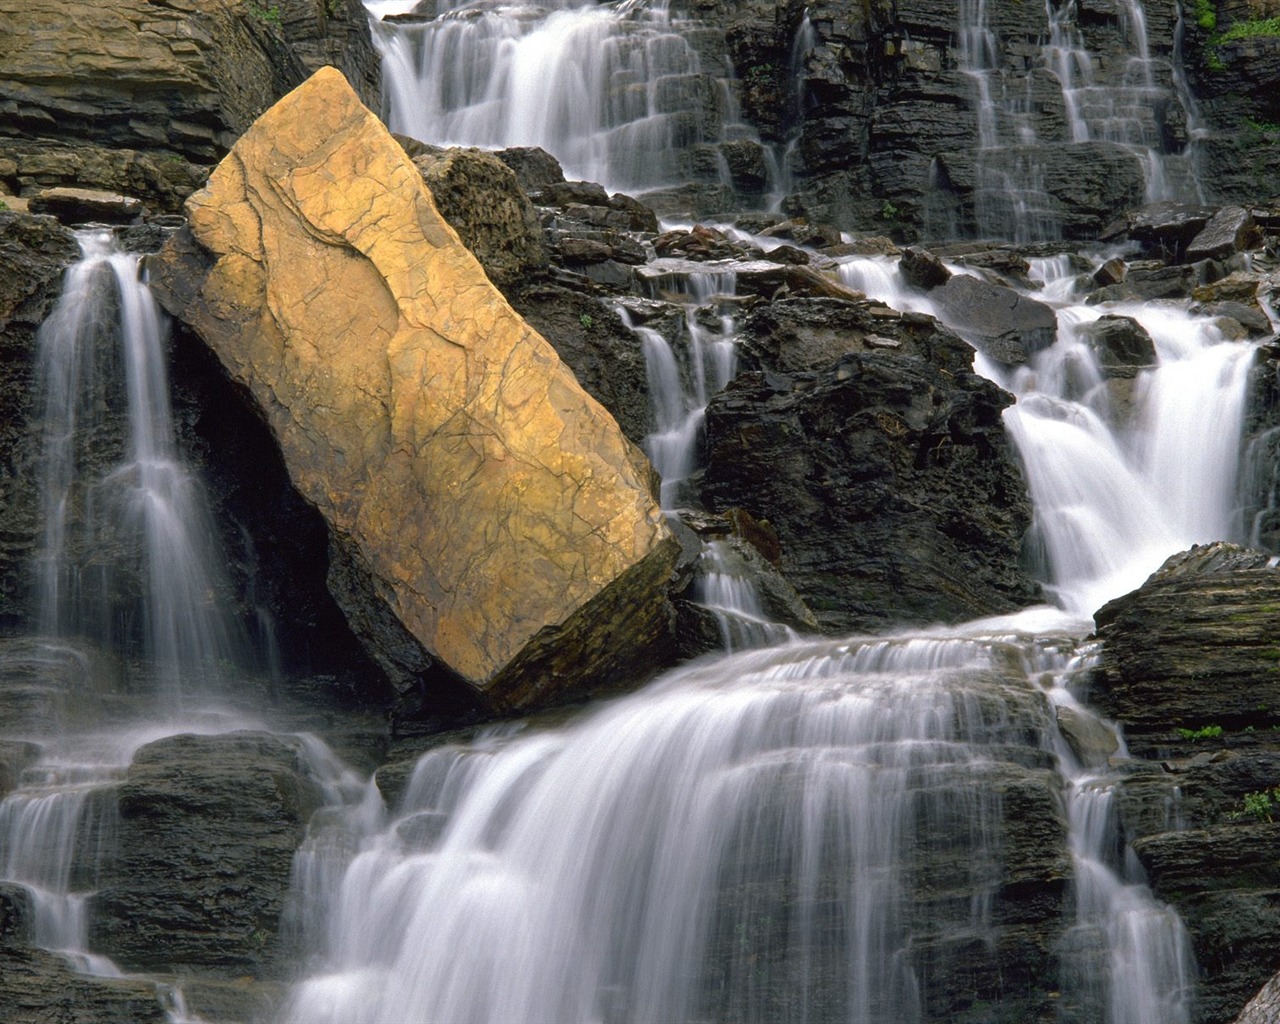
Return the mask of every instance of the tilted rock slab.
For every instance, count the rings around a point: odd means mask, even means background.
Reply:
[[[531,705],[565,688],[582,689],[643,662],[666,631],[665,587],[677,548],[652,495],[652,469],[603,408],[582,389],[548,344],[511,309],[438,212],[416,166],[335,70],[325,68],[263,115],[187,204],[192,240],[174,239],[153,270],[161,299],[208,342],[235,381],[246,387],[278,439],[293,483],[327,520],[331,534],[330,588],[373,655],[406,694],[432,664],[424,650],[499,708]],[[192,282],[192,263],[205,261]]]

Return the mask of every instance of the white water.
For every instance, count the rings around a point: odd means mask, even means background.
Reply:
[[[440,16],[421,24],[374,23],[374,38],[383,58],[387,123],[392,129],[433,144],[489,147],[540,146],[559,159],[568,177],[599,182],[611,190],[639,191],[690,181],[692,148],[752,134],[738,120],[728,67],[706,67],[684,33],[717,31],[710,25],[696,26],[671,14],[665,3],[506,5],[471,2],[454,7],[442,2]]]
[[[67,271],[63,296],[39,332],[39,389],[44,398],[43,468],[40,483],[45,530],[39,559],[40,629],[42,634],[119,645],[158,670],[159,686],[170,700],[181,701],[185,692],[204,694],[240,655],[234,632],[217,601],[227,590],[214,549],[216,536],[199,482],[177,457],[162,343],[165,328],[159,310],[140,276],[138,256],[118,251],[109,231],[86,231],[78,236],[84,257]],[[121,447],[119,462],[103,466],[102,445]],[[116,429],[124,432],[123,443],[109,436]]]
[[[1225,343],[1214,327],[1171,306],[1084,306],[1075,299],[1069,259],[1035,262],[1041,297],[1059,308],[1060,342],[1023,369],[984,368],[1020,396],[1006,416],[1029,472],[1050,589],[1063,608],[884,640],[800,642],[681,669],[650,688],[559,730],[495,730],[464,746],[445,746],[423,756],[399,806],[383,810],[372,789],[350,801],[322,871],[299,869],[327,917],[312,923],[316,961],[283,1017],[296,1024],[426,1021],[851,1021],[855,1024],[902,1024],[939,1019],[951,948],[976,941],[994,953],[1001,930],[994,913],[1002,862],[1001,803],[986,782],[1041,752],[1055,764],[1074,878],[1058,945],[1062,1005],[1105,1024],[1186,1024],[1195,985],[1188,940],[1177,914],[1154,899],[1120,838],[1107,756],[1082,762],[1056,728],[1055,706],[1092,718],[1070,689],[1097,652],[1072,652],[1098,603],[1137,584],[1167,556],[1193,542],[1240,535],[1233,504],[1249,346]],[[1134,316],[1154,337],[1158,364],[1136,376],[1129,405],[1118,404],[1079,328],[1107,312]],[[885,260],[853,260],[841,279],[901,308],[929,309]],[[938,870],[914,866],[941,845],[953,850],[955,897],[919,914],[922,878],[941,886]]]
[[[140,272],[140,257],[118,250],[110,231],[94,230],[78,234],[83,257],[66,271],[62,296],[39,332],[40,484],[45,528],[37,561],[40,637],[0,651],[0,687],[12,731],[0,738],[34,744],[39,752],[0,803],[0,882],[18,883],[31,895],[31,942],[60,954],[84,974],[113,979],[122,975],[110,958],[89,948],[88,901],[116,858],[119,823],[115,798],[135,753],[148,743],[179,734],[215,734],[267,728],[259,718],[222,707],[229,675],[243,651],[223,605],[228,596],[212,521],[200,482],[178,454],[163,346],[166,325]],[[320,741],[302,735],[303,762],[334,803],[339,800],[341,773]],[[156,981],[156,997],[172,1024],[197,1024],[178,986]]]
[[[978,132],[975,220],[979,236],[1027,242],[1059,237],[1062,222],[1058,204],[1044,189],[1045,161],[1053,161],[1052,144],[1096,141],[1115,144],[1135,154],[1143,169],[1147,201],[1194,199],[1202,194],[1193,151],[1169,153],[1155,114],[1167,103],[1181,104],[1187,94],[1178,69],[1152,57],[1149,46],[1145,11],[1140,0],[1123,0],[1114,7],[1125,52],[1119,59],[1089,51],[1077,21],[1079,10],[1074,0],[1045,0],[1046,33],[1040,60],[1059,85],[1066,125],[1063,138],[1046,138],[1036,132],[1037,106],[1032,75],[1021,76],[1020,88],[1012,88],[997,38],[990,28],[987,0],[962,0],[957,34],[959,63],[972,85]],[[1187,109],[1188,129],[1194,137],[1194,110]]]

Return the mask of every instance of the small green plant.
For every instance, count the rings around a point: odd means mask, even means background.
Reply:
[[[6,202],[2,199],[0,199],[0,211],[6,211],[10,209]]]
[[[1232,817],[1239,818],[1248,817],[1260,822],[1274,822],[1273,814],[1280,805],[1280,787],[1245,794],[1242,800],[1242,809],[1236,812]]]
[[[594,320],[591,314],[585,312],[580,314],[579,321],[582,327],[588,330],[592,329],[594,324]]]
[[[1193,16],[1198,27],[1207,32],[1211,33],[1215,31],[1217,26],[1217,17],[1216,6],[1213,0],[1193,0]]]
[[[326,16],[330,18],[335,18],[339,16],[342,11],[344,5],[342,0],[325,0],[325,8]]]
[[[256,2],[249,2],[248,9],[251,15],[264,24],[278,26],[282,24],[281,12],[278,6],[274,4],[268,7]]]
[[[1214,40],[1215,44],[1239,39],[1261,37],[1280,37],[1280,17],[1264,19],[1251,19],[1234,23],[1223,33]]]
[[[885,200],[881,209],[881,215],[884,220],[893,220],[898,216],[899,210],[892,202]]]
[[[1180,727],[1175,730],[1181,739],[1192,742],[1203,740],[1221,738],[1224,729],[1219,725],[1209,725],[1196,729],[1191,729]]]

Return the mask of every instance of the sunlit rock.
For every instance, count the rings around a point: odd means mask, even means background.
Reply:
[[[330,588],[372,654],[406,693],[434,663],[441,663],[496,706],[520,706],[633,671],[666,628],[664,585],[674,561],[674,546],[653,498],[650,466],[603,409],[583,391],[549,345],[512,310],[436,210],[417,168],[336,71],[324,69],[261,118],[188,205],[193,241],[175,242],[157,266],[157,286],[171,308],[207,340],[234,380],[247,390],[279,440],[292,481],[328,520],[331,537]]]

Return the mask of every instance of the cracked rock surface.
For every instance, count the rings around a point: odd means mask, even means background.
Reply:
[[[514,312],[438,212],[417,168],[336,71],[325,68],[263,115],[187,205],[191,233],[172,242],[152,269],[163,301],[209,343],[234,381],[244,387],[278,440],[294,485],[326,518],[331,536],[330,587],[363,641],[404,694],[415,689],[432,665],[443,665],[497,709],[534,705],[567,690],[590,689],[646,663],[666,630],[665,584],[676,548],[653,497],[651,468],[604,409],[582,389],[548,343]]]

